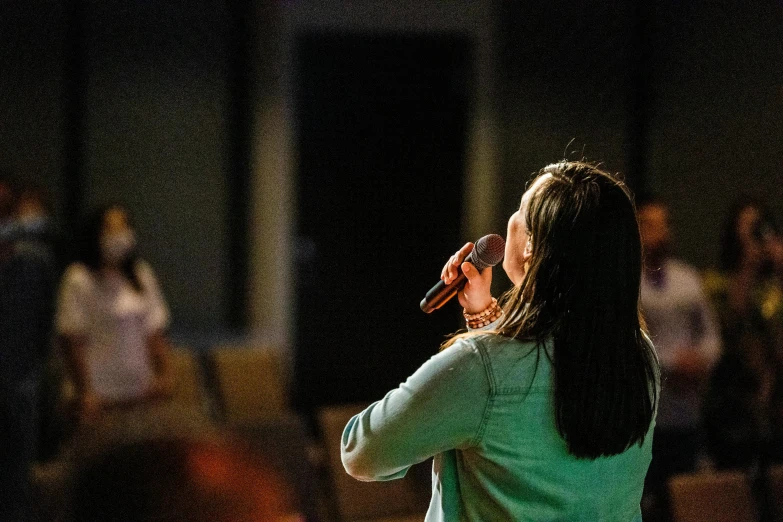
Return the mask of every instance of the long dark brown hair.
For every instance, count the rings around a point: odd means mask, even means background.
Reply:
[[[526,225],[531,237],[532,251],[528,269],[522,282],[507,292],[501,300],[505,314],[493,333],[512,338],[536,342],[538,357],[543,350],[554,366],[554,407],[558,431],[566,442],[570,453],[579,458],[594,458],[621,453],[635,443],[642,443],[650,427],[658,397],[659,366],[654,350],[645,334],[644,322],[639,310],[639,298],[642,264],[640,234],[631,192],[620,180],[588,163],[563,161],[543,168],[536,177],[547,175],[530,198],[525,213]],[[548,340],[554,341],[551,353],[543,348]]]
[[[123,206],[115,202],[98,208],[89,215],[82,225],[81,232],[76,242],[77,248],[75,255],[75,260],[82,263],[96,274],[104,266],[104,262],[101,250],[101,237],[107,214],[112,210],[121,210],[131,222],[130,212]],[[136,292],[143,292],[143,287],[137,273],[139,258],[135,248],[119,267],[121,271]]]
[[[727,272],[736,272],[740,266],[744,254],[742,242],[739,236],[738,226],[741,214],[748,208],[755,208],[760,214],[757,228],[764,225],[777,235],[778,231],[773,215],[769,208],[758,199],[748,196],[742,196],[733,203],[726,216],[722,227],[720,258],[721,269]],[[758,237],[759,242],[763,241]]]

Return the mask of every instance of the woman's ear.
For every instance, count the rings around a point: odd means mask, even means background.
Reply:
[[[528,237],[523,253],[523,258],[527,261],[531,256],[532,258],[532,248],[533,250],[532,242],[532,238]]]

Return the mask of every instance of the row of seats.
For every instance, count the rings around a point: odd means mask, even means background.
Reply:
[[[404,479],[382,483],[366,483],[357,481],[345,473],[340,458],[339,442],[344,427],[352,416],[362,410],[367,404],[356,404],[322,408],[318,413],[318,423],[323,438],[322,455],[316,464],[327,468],[335,505],[342,521],[405,522],[409,520],[422,520],[430,492],[428,464],[424,464],[414,468]],[[268,431],[270,419],[280,418],[288,411],[282,367],[278,352],[270,348],[249,349],[226,347],[213,350],[210,355],[224,419],[229,425],[252,427]],[[737,522],[758,520],[759,513],[751,482],[746,473],[739,472],[704,472],[673,477],[669,485],[675,522]],[[173,351],[173,365],[176,375],[175,399],[185,404],[194,404],[200,401],[202,386],[197,362],[188,350],[178,349]],[[783,466],[770,469],[768,483],[772,510],[783,517]],[[304,440],[304,429],[299,425],[293,429],[287,422],[288,440]],[[300,476],[298,490],[307,491],[310,485],[303,486]],[[289,448],[289,454],[303,455],[297,448]],[[306,465],[313,465],[312,458]],[[311,448],[308,455],[314,455]]]
[[[228,346],[216,348],[210,352],[208,362],[213,368],[221,418],[229,425],[239,425],[250,424],[279,416],[287,411],[286,387],[279,353],[273,348],[249,348]],[[205,380],[201,371],[201,364],[192,351],[186,348],[176,347],[171,350],[171,365],[174,375],[174,387],[172,401],[187,406],[196,406],[202,408],[208,403],[205,394]]]
[[[343,471],[340,459],[339,443],[343,428],[352,416],[363,409],[365,404],[324,408],[319,412],[319,424],[327,444],[326,448],[339,510],[343,520],[406,521],[423,520],[429,493],[427,466],[412,469],[404,479],[387,482],[364,483],[354,480]],[[747,473],[739,471],[709,471],[675,476],[669,482],[674,522],[753,522],[761,520],[759,490],[764,487],[766,499],[771,517],[765,520],[783,521],[783,466],[770,466],[763,485]]]
[[[248,439],[263,445],[265,453],[273,455],[278,468],[283,470],[302,501],[304,513],[314,509],[318,474],[326,475],[334,509],[340,520],[347,522],[410,522],[423,520],[430,493],[430,472],[428,463],[414,467],[404,479],[380,483],[368,483],[357,481],[346,474],[340,459],[341,432],[351,417],[368,405],[361,404],[322,407],[316,416],[323,441],[314,448],[308,438],[304,424],[289,411],[283,367],[279,352],[272,348],[220,347],[210,351],[208,361],[214,376],[214,384],[222,419],[229,426],[243,433]],[[173,400],[185,406],[203,405],[205,384],[199,362],[190,349],[174,348],[171,362],[175,378]]]
[[[751,522],[761,520],[762,515],[761,511],[762,497],[766,497],[768,513],[766,520],[783,521],[783,466],[771,466],[765,475],[765,479],[760,482],[758,478],[741,471],[703,472],[676,476],[670,479],[669,488],[675,522]]]
[[[411,469],[403,479],[384,482],[360,482],[347,475],[342,466],[340,454],[340,444],[342,432],[351,417],[365,408],[366,404],[327,407],[319,410],[318,421],[325,443],[328,463],[337,505],[342,520],[350,521],[399,522],[423,521],[430,493],[429,464],[425,463]]]
[[[324,407],[318,411],[317,419],[322,439],[320,443],[312,442],[303,422],[289,410],[283,366],[280,352],[270,347],[251,348],[230,346],[212,349],[207,360],[209,371],[205,375],[200,361],[193,351],[180,347],[171,350],[171,364],[175,382],[172,401],[186,410],[206,411],[210,402],[207,388],[211,388],[217,399],[219,415],[225,425],[237,431],[274,460],[275,467],[282,471],[297,495],[302,513],[309,514],[319,512],[319,479],[325,478],[333,498],[329,499],[338,519],[347,522],[410,522],[423,520],[430,493],[429,462],[415,466],[404,479],[387,482],[368,483],[357,481],[346,474],[341,463],[339,445],[343,428],[352,416],[368,406],[361,404]],[[740,522],[759,520],[757,490],[751,478],[743,472],[701,472],[671,478],[669,485],[675,522]],[[783,466],[769,469],[767,487],[771,509],[783,518]]]

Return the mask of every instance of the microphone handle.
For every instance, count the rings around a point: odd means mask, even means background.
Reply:
[[[420,304],[420,307],[424,312],[429,313],[441,307],[456,295],[461,288],[466,284],[467,278],[459,267],[457,267],[458,275],[450,284],[446,285],[442,279],[434,287],[429,290]]]

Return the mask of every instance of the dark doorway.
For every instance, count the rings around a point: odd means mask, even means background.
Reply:
[[[417,306],[423,295],[437,280],[442,264],[459,247],[470,82],[470,40],[460,36],[327,34],[304,34],[297,40],[297,130],[299,139],[297,311],[296,403],[306,413],[321,405],[378,399],[402,381],[436,351],[446,335],[459,327],[456,304],[427,316]]]

